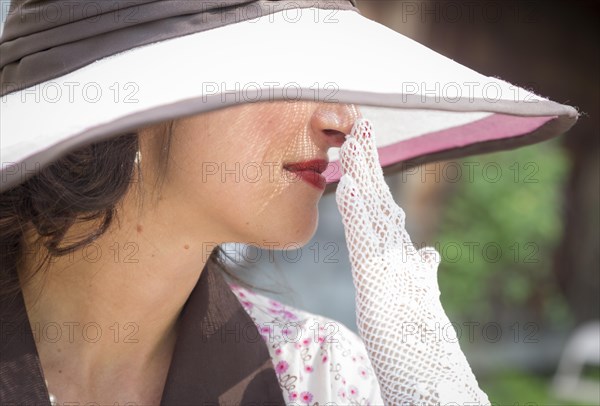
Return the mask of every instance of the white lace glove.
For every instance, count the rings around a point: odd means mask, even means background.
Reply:
[[[405,212],[395,203],[383,176],[371,126],[368,120],[358,119],[341,150],[342,176],[336,191],[336,200],[343,219],[356,293],[357,325],[380,385],[382,397],[387,405],[490,405],[487,396],[481,390],[459,345],[455,331],[441,305],[437,280],[437,269],[441,255],[433,248],[427,247],[417,250],[413,245],[404,227]]]

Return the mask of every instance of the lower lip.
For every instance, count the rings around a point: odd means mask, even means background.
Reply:
[[[294,175],[293,180],[298,178],[303,180],[320,190],[324,190],[326,186],[326,178],[322,175],[317,172],[313,171],[287,171]]]

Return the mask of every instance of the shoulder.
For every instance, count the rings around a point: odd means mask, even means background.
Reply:
[[[256,325],[269,350],[287,404],[299,404],[322,405],[330,402],[336,404],[384,405],[380,395],[380,389],[362,340],[359,336],[340,322],[286,305],[238,285],[230,283],[231,289]]]

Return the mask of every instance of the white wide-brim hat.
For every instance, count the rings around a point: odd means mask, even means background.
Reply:
[[[52,162],[79,147],[155,123],[243,103],[271,100],[314,100],[356,104],[376,130],[380,161],[387,173],[399,168],[406,162],[419,163],[512,148],[537,142],[565,133],[579,117],[576,109],[547,99],[494,77],[486,77],[360,14],[353,0],[302,1],[234,0],[206,1],[135,1],[112,2],[24,0],[12,5],[0,43],[1,91],[0,107],[1,173],[0,192],[16,186]],[[330,166],[325,173],[329,184],[340,180],[338,149],[330,149]]]

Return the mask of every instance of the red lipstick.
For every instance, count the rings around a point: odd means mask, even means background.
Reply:
[[[314,160],[292,163],[284,165],[284,169],[294,174],[294,179],[299,178],[305,181],[320,190],[324,190],[326,185],[326,178],[321,174],[326,170],[329,163],[327,160],[319,159]]]

